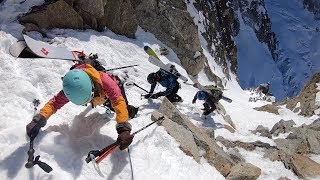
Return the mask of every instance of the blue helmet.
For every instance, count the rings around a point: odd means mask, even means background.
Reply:
[[[202,100],[204,100],[207,96],[207,94],[203,91],[199,91],[197,94],[197,99]]]
[[[82,70],[78,69],[75,69],[71,70],[64,76],[63,81],[63,91],[66,96],[68,100],[77,105],[83,105],[89,103],[92,99],[94,94],[93,89],[93,85],[91,80],[87,73]]]

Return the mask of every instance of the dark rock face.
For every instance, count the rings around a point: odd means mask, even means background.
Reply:
[[[28,24],[28,27],[34,27],[26,30],[44,29],[59,28],[82,29],[90,28],[98,31],[102,31],[106,27],[116,33],[124,35],[128,37],[134,38],[137,27],[137,22],[135,16],[134,10],[131,4],[131,1],[119,0],[93,0],[89,1],[81,0],[48,0],[43,5],[35,7],[28,13],[20,18],[19,20],[21,24]]]
[[[132,38],[135,37],[135,33],[137,29],[137,21],[135,16],[135,12],[131,4],[131,0],[108,0],[105,5],[104,8],[104,13],[103,17],[97,18],[98,24],[98,29],[102,31],[103,27],[107,27],[112,31],[116,33],[125,35]]]
[[[203,25],[206,31],[202,33],[203,37],[205,38],[208,43],[208,49],[211,55],[216,58],[217,63],[223,67],[224,74],[229,75],[228,70],[227,64],[230,63],[231,65],[230,69],[235,75],[237,71],[237,48],[232,38],[232,35],[236,35],[239,30],[239,21],[235,18],[235,14],[233,10],[230,6],[228,0],[212,1],[196,0],[197,3],[194,4],[198,11],[202,13],[205,19],[203,22]]]
[[[136,13],[138,23],[143,29],[151,32],[161,41],[172,49],[174,50],[180,60],[182,65],[190,75],[197,75],[204,65],[206,59],[203,55],[194,60],[194,56],[197,51],[202,52],[198,35],[198,28],[194,23],[192,18],[187,10],[186,4],[182,1],[174,1],[164,0],[162,1],[150,0],[148,1],[134,1],[133,3]]]
[[[314,17],[316,20],[320,20],[320,1],[316,0],[303,0],[303,4],[305,8],[309,10],[310,12],[314,13]]]
[[[70,6],[64,1],[58,1],[48,5],[42,5],[47,7],[45,8],[39,7],[35,8],[27,15],[20,18],[20,22],[25,24],[26,23],[34,24],[35,25],[41,29],[41,28],[48,29],[60,27],[68,28],[73,29],[82,29],[83,27],[83,20],[81,16]]]
[[[251,1],[245,0],[237,0],[233,5],[236,10],[239,8],[243,19],[244,23],[251,27],[254,31],[258,39],[261,43],[263,43],[267,44],[269,50],[274,60],[278,59],[277,50],[277,42],[275,34],[272,30],[271,27],[271,21],[266,10],[264,0],[255,0]],[[237,17],[240,18],[242,17]]]

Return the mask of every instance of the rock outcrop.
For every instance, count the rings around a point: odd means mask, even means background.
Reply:
[[[276,114],[279,114],[278,111],[280,108],[280,106],[284,106],[289,109],[298,114],[303,116],[310,117],[316,114],[319,114],[320,105],[317,101],[317,97],[320,90],[319,86],[320,84],[320,73],[316,73],[305,85],[301,91],[298,96],[294,97],[288,98],[282,101],[256,108],[255,109],[259,111],[264,111]]]
[[[230,63],[231,65],[230,70],[235,74],[237,74],[237,48],[233,39],[233,35],[235,35],[239,29],[239,25],[238,21],[235,17],[235,13],[229,4],[227,0],[215,1],[208,1],[196,0],[196,3],[193,4],[198,11],[202,14],[204,19],[200,22],[205,29],[202,35],[208,43],[207,48],[212,56],[216,58],[216,62],[222,67],[225,75],[229,78],[229,69],[227,64]]]
[[[196,52],[202,52],[202,50],[199,39],[197,26],[194,23],[192,18],[187,10],[186,4],[182,1],[176,1],[164,0],[160,1],[154,0],[147,1],[133,1],[134,8],[136,12],[136,16],[139,24],[142,28],[152,33],[161,41],[173,50],[177,55],[180,60],[182,65],[191,76],[197,75],[199,71],[203,69],[206,58],[202,54],[196,58],[194,58]]]
[[[314,13],[314,17],[316,20],[320,20],[320,2],[317,0],[303,0],[303,4],[305,8],[309,10],[310,12]]]
[[[228,180],[249,180],[258,179],[258,178],[261,174],[261,169],[249,163],[240,163],[232,167],[231,173],[225,178]]]
[[[135,37],[135,33],[138,25],[135,16],[134,10],[131,4],[131,1],[117,0],[92,0],[88,1],[82,0],[50,0],[39,6],[33,7],[31,11],[19,18],[20,23],[26,26],[26,31],[30,31],[35,30],[39,31],[42,29],[63,28],[78,29],[93,29],[101,32],[104,28],[107,28],[118,34],[124,35],[128,37]]]
[[[162,103],[158,111],[153,112],[152,117],[151,115],[152,120],[156,120],[161,116],[166,116],[165,120],[160,124],[165,127],[166,131],[180,143],[180,147],[187,155],[192,156],[195,160],[199,162],[201,157],[206,158],[209,164],[213,165],[222,175],[230,179],[234,179],[236,177],[245,177],[241,172],[248,172],[247,176],[255,179],[260,176],[261,170],[253,165],[245,163],[242,158],[237,155],[237,153],[230,153],[230,156],[228,153],[224,152],[222,148],[218,146],[214,139],[207,134],[205,129],[201,129],[193,124],[186,116],[179,112],[171,102],[165,98],[164,98]]]
[[[258,126],[257,129],[252,131],[255,134],[273,139],[276,145],[272,147],[270,144],[259,141],[251,142],[231,141],[219,136],[215,139],[229,149],[242,148],[248,151],[253,151],[258,147],[264,149],[265,154],[264,157],[268,158],[273,161],[282,161],[284,165],[287,169],[292,169],[293,171],[298,177],[307,179],[312,178],[320,178],[320,170],[319,172],[320,165],[316,162],[309,158],[309,154],[320,154],[320,118],[309,125],[302,125],[299,127],[295,127],[296,124],[292,120],[288,121],[282,120],[275,124],[271,130],[267,128],[262,126]],[[291,133],[285,138],[274,138],[285,133]]]

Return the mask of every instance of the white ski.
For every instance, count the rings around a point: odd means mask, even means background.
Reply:
[[[10,54],[15,57],[19,57],[19,56],[27,47],[27,45],[25,41],[19,41],[15,43],[10,46],[9,51]]]
[[[37,56],[44,58],[58,59],[67,60],[79,60],[78,54],[80,53],[77,51],[70,51],[65,48],[57,47],[51,45],[47,43],[33,39],[30,37],[26,35],[23,35],[25,42],[27,46],[32,52],[34,54]]]

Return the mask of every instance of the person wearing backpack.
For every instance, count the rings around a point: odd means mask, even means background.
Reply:
[[[170,102],[180,102],[183,100],[182,99],[177,93],[180,88],[180,85],[178,81],[176,76],[162,69],[160,69],[160,70],[154,73],[150,73],[147,78],[147,80],[151,85],[151,87],[149,93],[144,97],[147,99],[149,98],[156,99],[161,96],[163,96],[167,97]],[[155,88],[158,82],[160,84],[164,87],[166,87],[166,90],[164,91],[153,94]]]
[[[93,107],[103,104],[109,99],[116,114],[116,122],[117,120],[116,129],[118,136],[117,141],[119,142],[121,150],[126,149],[131,143],[133,139],[133,135],[130,134],[131,130],[131,125],[128,121],[129,117],[126,102],[116,81],[113,77],[106,73],[97,70],[89,64],[81,64],[68,71],[63,78],[63,89],[59,92],[51,99],[46,103],[39,113],[35,115],[30,123],[26,125],[26,131],[30,139],[34,139],[38,134],[40,129],[46,125],[47,121],[50,117],[52,115],[66,104],[70,102],[77,105],[84,105],[91,103]]]
[[[270,86],[270,82],[266,82],[268,83],[260,84],[256,90],[259,94],[263,93],[263,94],[268,96],[272,96],[272,95],[269,91]]]
[[[213,112],[216,108],[216,105],[215,105],[222,97],[222,91],[216,88],[210,88],[212,89],[205,90],[201,90],[196,93],[192,101],[192,104],[195,104],[196,102],[196,100],[203,100],[204,102],[203,107],[204,105],[203,114],[204,115],[206,116]]]
[[[126,102],[127,108],[129,114],[129,118],[131,119],[135,117],[137,113],[139,108],[129,104],[127,99],[124,87],[124,84],[119,77],[111,73],[107,72],[107,71],[101,64],[97,59],[98,59],[98,55],[96,54],[94,54],[87,56],[83,53],[81,53],[78,58],[82,60],[77,63],[78,64],[73,65],[70,69],[71,70],[78,66],[82,64],[89,64],[98,71],[100,71],[106,73],[116,81],[121,91],[121,93]],[[109,110],[114,112],[110,99],[108,99],[103,105],[108,108],[109,108]]]

